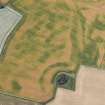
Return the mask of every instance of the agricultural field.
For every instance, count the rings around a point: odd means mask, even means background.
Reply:
[[[23,97],[39,102],[45,102],[51,99],[55,96],[56,87],[52,81],[59,72],[63,72],[72,73],[76,74],[80,65],[85,65],[92,66],[100,68],[105,68],[105,15],[104,11],[105,7],[105,0],[47,0],[12,0],[9,4],[10,7],[13,8],[23,15],[23,18],[20,23],[16,28],[11,34],[6,43],[3,51],[0,58],[0,88],[2,91],[4,90],[10,94]]]

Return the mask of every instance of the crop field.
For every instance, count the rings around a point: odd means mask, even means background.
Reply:
[[[56,76],[57,73],[62,72],[71,72],[75,73],[78,69],[80,64],[104,68],[105,66],[105,15],[104,11],[105,7],[105,0],[75,0],[16,0],[12,0],[9,5],[16,10],[22,14],[23,14],[23,18],[21,22],[12,33],[5,46],[5,48],[1,56],[0,63],[0,90],[4,90],[10,94],[27,98],[27,99],[31,99],[38,102],[45,102],[51,99],[55,94],[55,87],[51,80]]]

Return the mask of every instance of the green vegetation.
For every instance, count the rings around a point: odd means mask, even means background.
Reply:
[[[68,6],[70,5],[68,5],[64,2],[59,2],[55,4],[57,8],[64,9],[62,10],[70,11],[72,9]]]
[[[100,43],[104,42],[104,38],[103,40],[102,38],[98,36],[98,37],[95,38],[95,42]]]
[[[44,52],[42,56],[39,58],[39,62],[43,63],[49,58],[50,54],[50,53],[46,51],[47,52]]]
[[[96,29],[100,30],[105,31],[105,23],[100,22],[102,21],[96,20],[94,25]]]
[[[83,32],[85,32],[86,26],[86,19],[80,10],[77,11],[78,17],[78,18],[80,21],[80,22]]]
[[[86,45],[84,51],[81,53],[80,54],[81,64],[88,65],[92,66],[90,65],[96,65],[98,57],[98,54],[96,46],[94,43],[88,43],[90,44]]]
[[[74,48],[78,48],[78,43],[77,39],[78,31],[78,22],[76,14],[74,17],[73,15],[73,21],[72,25],[73,23],[70,35],[72,43],[72,45]]]
[[[16,80],[12,80],[11,84],[12,82],[12,87],[13,91],[18,92],[16,91],[20,91],[22,87],[20,85]]]

